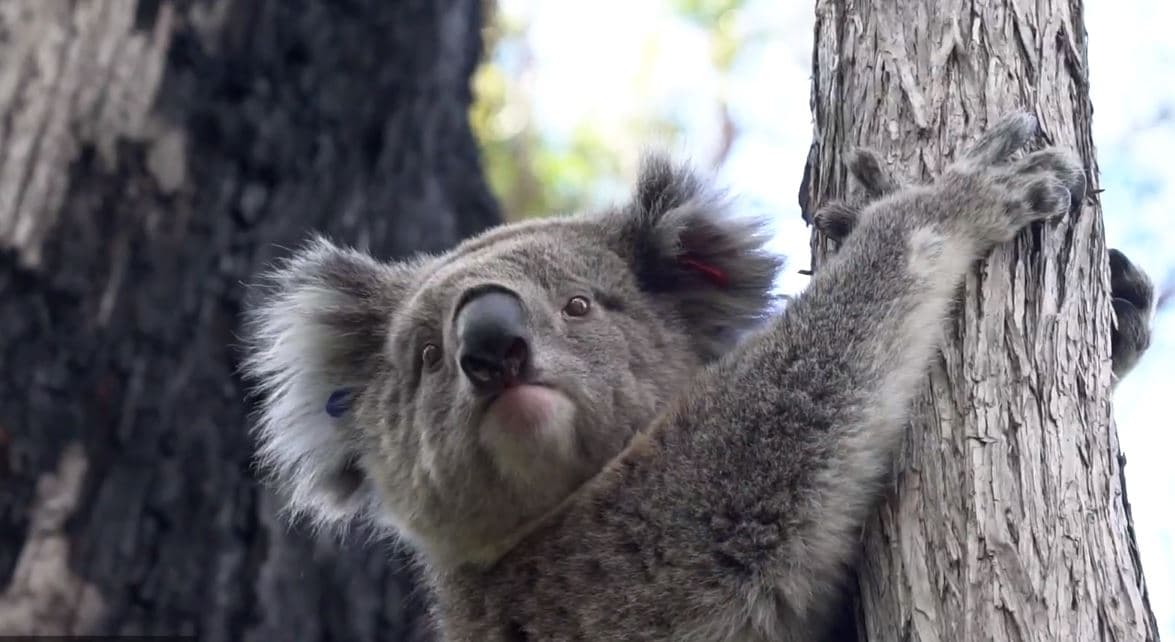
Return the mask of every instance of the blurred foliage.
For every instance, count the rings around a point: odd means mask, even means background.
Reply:
[[[718,70],[726,72],[731,69],[743,45],[743,41],[737,32],[736,23],[737,13],[746,0],[673,0],[672,6],[681,17],[710,32],[712,61]]]
[[[556,146],[543,139],[533,123],[526,77],[530,54],[526,40],[526,23],[498,11],[494,2],[486,2],[486,24],[483,34],[486,50],[483,62],[475,72],[473,80],[475,99],[470,112],[471,125],[481,147],[483,167],[492,190],[498,199],[508,220],[576,211],[586,205],[588,187],[602,176],[618,172],[618,159],[589,124],[582,125],[568,144]]]
[[[625,154],[637,140],[676,140],[684,128],[668,113],[659,112],[652,105],[625,123],[582,122],[567,140],[554,141],[544,138],[532,115],[529,76],[532,56],[527,39],[527,18],[505,14],[493,0],[485,0],[484,57],[473,78],[475,101],[470,110],[470,121],[481,148],[483,169],[507,220],[566,213],[597,205],[624,188],[618,183],[625,168]],[[745,0],[673,0],[668,4],[675,16],[708,32],[713,65],[723,74],[730,69],[742,46],[735,28],[736,12]],[[634,62],[638,75],[638,91],[656,82],[652,65],[658,43],[646,42],[640,59]],[[727,140],[722,143],[716,163],[720,162],[731,142]],[[723,131],[733,137],[734,131],[729,122],[722,122]],[[725,108],[721,113],[728,120]]]
[[[542,215],[573,212],[588,205],[588,188],[603,177],[615,175],[621,170],[618,155],[605,142],[604,138],[588,122],[579,126],[568,144],[555,145],[541,137],[531,121],[526,96],[498,64],[483,64],[475,73],[473,81],[477,99],[470,112],[474,132],[480,143],[484,172],[508,220]]]

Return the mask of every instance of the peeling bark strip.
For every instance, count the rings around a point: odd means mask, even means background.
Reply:
[[[964,641],[971,640],[1158,640],[1132,538],[1110,405],[1108,269],[1099,203],[1087,202],[1081,216],[1024,234],[1012,245],[1000,249],[968,278],[957,318],[946,328],[947,346],[919,402],[889,496],[867,528],[858,583],[857,626],[860,640]],[[958,0],[822,0],[817,4],[812,97],[816,132],[799,198],[806,218],[821,203],[845,189],[844,153],[854,145],[869,146],[914,179],[931,178],[991,121],[1016,106],[1035,111],[1049,142],[1074,147],[1086,161],[1092,190],[1097,185],[1080,0],[1003,0],[981,3]],[[814,268],[828,254],[827,240],[813,234]]]
[[[235,377],[241,287],[257,270],[316,230],[389,258],[442,249],[498,221],[497,209],[482,179],[476,145],[468,126],[469,78],[480,52],[480,0],[0,0],[0,365],[0,635],[61,632],[96,635],[195,635],[206,641],[414,640],[429,637],[421,594],[390,545],[368,542],[361,532],[343,542],[316,540],[276,517],[278,505],[254,482],[243,392]]]
[[[38,264],[42,240],[55,223],[68,188],[67,168],[77,157],[83,145],[94,145],[111,162],[115,142],[124,137],[139,138],[144,134],[145,121],[159,83],[164,53],[170,43],[172,7],[164,5],[152,32],[135,31],[136,2],[123,0],[108,2],[56,0],[8,0],[0,6],[0,187],[0,247],[16,249],[26,264]]]
[[[31,524],[9,585],[0,594],[0,630],[6,634],[37,635],[70,635],[89,630],[102,617],[104,608],[100,594],[96,587],[75,576],[68,566],[70,545],[65,531],[66,521],[77,508],[87,467],[84,452],[78,443],[69,445],[62,454],[58,470],[39,479],[31,509]]]

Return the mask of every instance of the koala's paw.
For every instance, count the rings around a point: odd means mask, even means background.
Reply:
[[[850,186],[850,198],[845,200],[835,200],[821,207],[813,216],[813,223],[822,234],[837,242],[841,242],[851,233],[857,222],[865,205],[898,190],[902,186],[874,152],[863,148],[858,148],[849,153],[846,163],[853,181]]]
[[[1014,113],[997,122],[957,163],[950,166],[936,185],[944,202],[953,203],[955,207],[943,207],[943,215],[969,226],[980,241],[991,245],[1011,240],[1019,231],[1033,222],[1057,218],[1080,207],[1085,195],[1086,181],[1081,163],[1075,155],[1059,148],[1046,148],[1012,163],[1012,155],[1026,145],[1038,131],[1035,117],[1026,113]]]
[[[1152,282],[1146,274],[1136,266],[1119,250],[1111,249],[1109,255],[1111,278],[1111,294],[1116,323],[1112,335],[1112,366],[1115,382],[1120,381],[1137,363],[1148,348],[1150,343],[1155,307],[1155,292]]]

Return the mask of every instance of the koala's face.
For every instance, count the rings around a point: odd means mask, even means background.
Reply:
[[[477,555],[480,545],[499,541],[557,503],[612,458],[702,363],[683,326],[666,307],[642,292],[623,258],[608,246],[595,224],[563,219],[535,225],[507,227],[420,267],[397,310],[389,310],[382,368],[357,399],[355,422],[365,436],[359,464],[382,498],[384,511],[399,518],[397,527],[411,539],[426,542],[445,540],[462,555]]]
[[[262,393],[259,451],[296,508],[327,522],[361,516],[388,525],[438,563],[489,561],[528,523],[553,508],[615,457],[698,371],[728,348],[734,334],[751,326],[766,313],[779,260],[761,249],[765,236],[755,222],[733,218],[689,175],[656,158],[645,165],[634,203],[614,211],[503,226],[475,238],[444,255],[389,265],[318,240],[274,272],[268,296],[251,311],[247,369]]]

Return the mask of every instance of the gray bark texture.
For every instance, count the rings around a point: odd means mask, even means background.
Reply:
[[[480,2],[472,0],[0,0],[0,441],[0,634],[193,634],[204,640],[396,640],[425,638],[422,601],[402,557],[357,535],[342,547],[289,526],[277,516],[277,502],[254,482],[243,390],[236,376],[236,334],[244,281],[314,229],[387,258],[445,247],[498,221],[497,208],[484,184],[466,114],[471,98],[468,80],[480,53]]]
[[[886,499],[863,533],[863,562],[853,588],[856,637],[863,641],[1157,640],[1158,636],[1134,542],[1116,431],[1111,415],[1109,275],[1100,208],[1094,192],[1078,217],[1027,232],[974,269],[961,293],[955,318],[946,328],[946,346],[915,406],[911,426]],[[1085,34],[1080,0],[999,0],[978,3],[961,0],[822,0],[817,3],[812,100],[816,131],[799,197],[805,216],[847,188],[843,154],[854,146],[871,147],[909,179],[931,179],[991,122],[1015,107],[1036,112],[1047,141],[1072,148],[1085,160],[1092,191],[1097,187],[1097,168],[1091,134]],[[813,234],[814,270],[832,249],[828,240]]]

